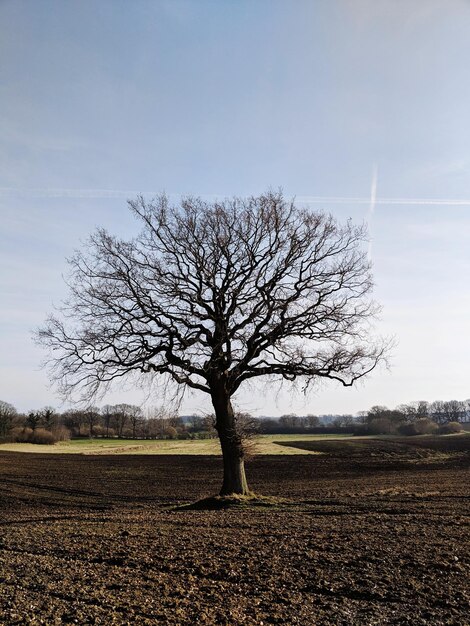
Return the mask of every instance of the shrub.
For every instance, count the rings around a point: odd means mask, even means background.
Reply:
[[[397,432],[397,428],[395,424],[389,419],[385,417],[380,417],[371,420],[367,426],[367,434],[373,435],[388,434],[394,434]]]
[[[184,430],[178,433],[178,439],[182,440],[186,440],[191,439],[193,438],[189,432]]]
[[[449,422],[440,426],[439,431],[440,434],[450,434],[459,433],[463,430],[462,425],[458,422],[452,421],[454,422]]]
[[[96,437],[102,437],[106,435],[106,427],[103,426],[99,424],[93,426],[93,435]]]
[[[437,424],[431,420],[427,418],[421,418],[413,422],[400,425],[399,430],[400,434],[408,436],[422,435],[427,434],[431,434],[435,433],[438,429]]]
[[[216,435],[211,431],[200,431],[202,432],[197,432],[193,434],[193,438],[196,439],[202,440],[215,438]]]
[[[172,426],[168,426],[165,430],[164,433],[164,437],[168,439],[176,439],[178,435],[177,429]]]
[[[9,438],[11,442],[24,443],[31,443],[43,445],[49,445],[54,444],[57,440],[53,433],[41,428],[37,428],[34,432],[31,428],[25,427],[16,427],[11,429]],[[67,430],[60,426],[59,429]],[[62,436],[66,435],[62,432]]]
[[[99,425],[95,425],[93,428],[93,435],[94,437],[113,438],[117,437],[116,432],[114,428]]]
[[[52,434],[54,437],[55,441],[65,441],[70,440],[71,436],[70,430],[65,427],[66,426],[59,425],[54,427],[51,430]]]
[[[10,430],[10,439],[12,442],[25,443],[30,441],[30,438],[33,432],[31,428],[25,427],[16,427]]]
[[[50,445],[55,444],[56,440],[52,432],[46,430],[41,428],[37,428],[31,435],[29,441],[31,443],[43,445]]]

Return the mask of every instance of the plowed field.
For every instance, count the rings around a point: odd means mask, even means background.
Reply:
[[[257,457],[246,467],[253,490],[280,498],[277,504],[215,511],[177,509],[179,505],[216,493],[222,476],[220,457],[162,456],[100,456],[0,453],[0,624],[92,624],[245,625],[288,624],[317,625],[434,624],[469,625],[469,436],[399,440],[290,442],[289,446],[308,446],[322,455]]]

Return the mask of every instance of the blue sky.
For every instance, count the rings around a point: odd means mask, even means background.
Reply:
[[[302,203],[330,211],[340,220],[369,221],[377,298],[384,306],[379,330],[398,339],[390,371],[377,372],[354,391],[326,385],[306,400],[283,389],[277,396],[268,391],[241,393],[240,405],[259,414],[295,412],[355,412],[378,403],[392,406],[408,400],[470,398],[469,336],[470,216],[470,2],[462,0],[366,0],[144,1],[122,2],[3,0],[0,5],[0,398],[24,410],[59,402],[39,365],[44,355],[32,342],[31,333],[66,292],[61,276],[66,270],[65,259],[98,224],[121,236],[132,236],[138,227],[126,208],[126,199],[140,192],[218,196],[247,195],[279,187]],[[139,393],[117,389],[107,400],[141,402]],[[194,395],[185,400],[184,410],[202,409],[204,398]],[[371,211],[370,200],[374,170],[377,174],[377,201]]]

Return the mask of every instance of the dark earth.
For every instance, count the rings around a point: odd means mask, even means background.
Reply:
[[[399,439],[299,442],[291,445],[321,451],[321,455],[256,457],[246,467],[252,490],[275,497],[270,504],[238,505],[225,510],[186,510],[177,506],[217,493],[221,479],[221,460],[216,457],[166,456],[100,456],[0,453],[0,624],[182,624],[265,625],[269,624],[342,625],[409,624],[415,626],[433,624],[469,625],[469,435]]]

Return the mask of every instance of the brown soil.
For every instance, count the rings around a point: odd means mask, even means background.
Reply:
[[[135,456],[89,456],[0,453],[0,624],[166,624],[170,625],[217,624],[258,624],[347,625],[406,624],[415,626],[434,624],[469,624],[468,477],[470,436],[383,441],[374,440],[302,442],[289,445],[310,446],[324,455],[256,457],[247,467],[251,488],[272,497],[262,503],[211,510],[185,509],[181,505],[217,492],[222,463],[217,457]]]

